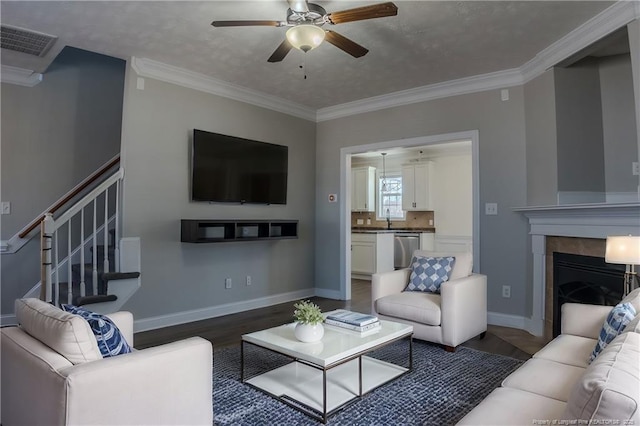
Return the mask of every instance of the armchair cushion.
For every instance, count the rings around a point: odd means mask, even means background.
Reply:
[[[408,320],[423,324],[437,326],[441,325],[441,309],[440,305],[441,297],[439,294],[415,292],[403,292],[383,297],[375,301],[375,311],[381,315]]]
[[[17,321],[25,332],[59,353],[73,364],[78,364],[103,359],[96,340],[87,322],[83,318],[64,311],[50,304],[35,298],[16,299],[15,308]]]
[[[405,291],[417,291],[435,293],[440,293],[440,288],[443,283],[449,280],[450,275],[455,263],[455,257],[430,257],[414,256],[412,260],[412,271]]]
[[[95,336],[102,357],[109,357],[132,352],[132,350],[126,340],[114,322],[108,317],[88,310],[84,308],[72,305],[63,304],[62,309],[73,314],[78,315],[86,320],[90,326],[92,331]]]

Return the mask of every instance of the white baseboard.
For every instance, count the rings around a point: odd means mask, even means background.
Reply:
[[[139,332],[177,325],[232,314],[265,307],[311,297],[317,294],[316,289],[311,288],[292,292],[284,293],[251,300],[231,303],[199,309],[152,317],[136,320],[134,322],[134,331]]]
[[[17,319],[15,315],[16,314],[8,314],[4,315],[0,315],[0,326],[5,327],[3,326],[13,325],[17,325]]]
[[[315,288],[315,296],[330,299],[339,300],[343,300],[342,295],[342,293],[338,290],[333,290]]]
[[[488,324],[500,326],[520,329],[528,331],[526,326],[528,319],[522,316],[513,315],[494,312],[488,312],[487,317]]]

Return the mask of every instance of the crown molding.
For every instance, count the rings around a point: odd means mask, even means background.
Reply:
[[[522,84],[522,77],[519,69],[511,69],[491,73],[462,78],[396,92],[384,95],[367,98],[334,106],[318,109],[317,114],[317,121],[320,122],[348,116],[437,99],[458,95],[514,86]]]
[[[592,18],[540,52],[532,59],[520,67],[524,83],[530,81],[558,63],[634,20],[640,18],[640,1],[619,0],[599,14]]]
[[[312,121],[316,121],[316,113],[315,109],[255,90],[250,89],[198,73],[181,68],[145,58],[131,57],[131,66],[138,75],[163,81],[204,92],[243,102]]]
[[[619,0],[611,6],[537,54],[528,62],[517,68],[463,78],[405,90],[318,109],[318,110],[277,97],[174,66],[144,58],[132,58],[131,65],[138,75],[155,79],[262,107],[315,122],[319,122],[406,105],[454,96],[510,87],[524,84],[542,74],[556,64],[632,21],[640,18],[640,1],[626,0]],[[3,83],[5,69],[3,65]]]
[[[31,70],[15,67],[4,65],[2,64],[0,72],[0,82],[5,83],[29,87],[33,87],[42,81],[43,75],[35,72]]]

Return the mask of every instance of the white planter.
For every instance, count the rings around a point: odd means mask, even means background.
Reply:
[[[322,323],[313,325],[308,324],[298,323],[295,328],[294,334],[297,339],[301,341],[306,343],[315,342],[321,340],[324,334],[324,329]]]

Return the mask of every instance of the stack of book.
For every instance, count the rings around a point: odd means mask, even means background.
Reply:
[[[325,323],[334,326],[362,333],[364,332],[368,332],[379,329],[380,323],[377,317],[372,315],[359,313],[346,310],[337,310],[328,314],[325,319]]]

